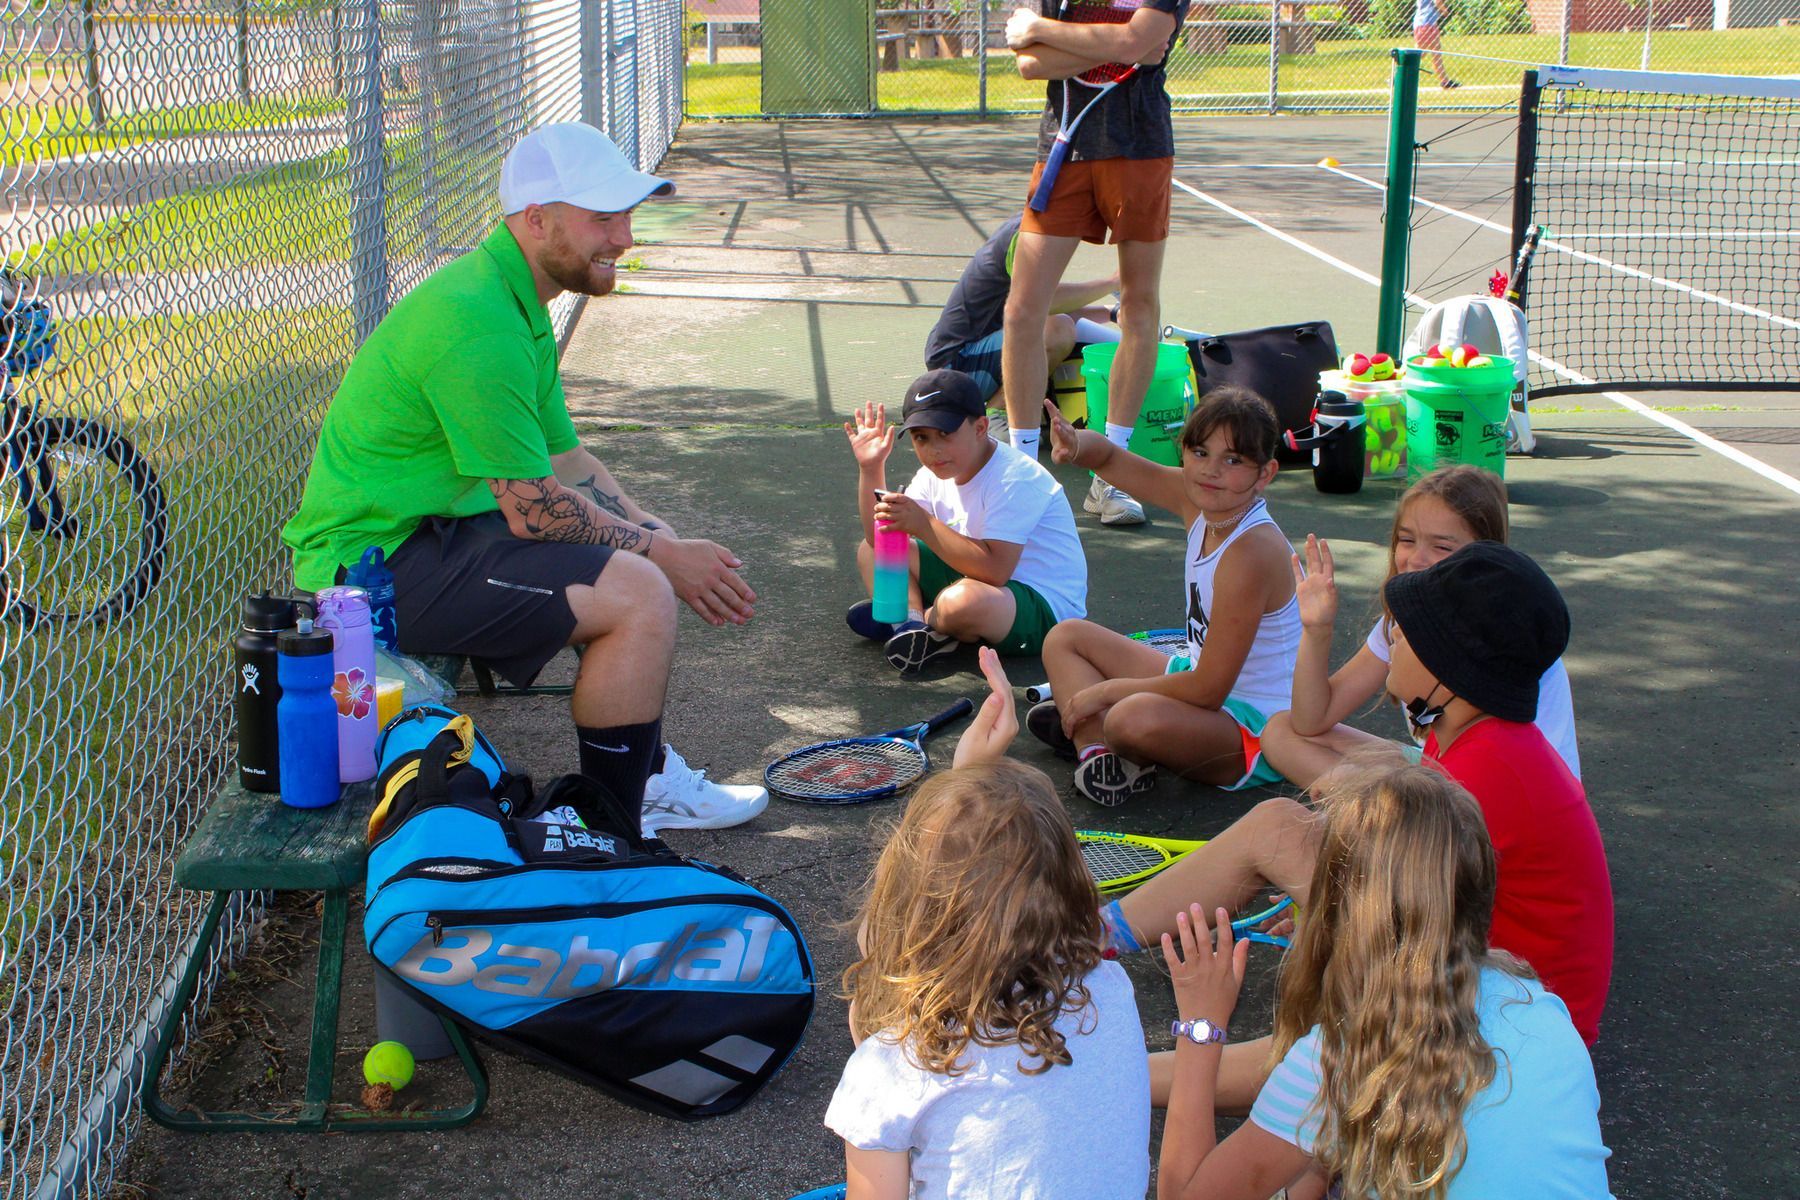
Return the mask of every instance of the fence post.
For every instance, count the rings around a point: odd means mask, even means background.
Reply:
[[[978,110],[981,116],[986,116],[988,107],[987,49],[987,32],[989,13],[989,0],[973,0],[977,11],[976,45],[978,82]]]
[[[249,0],[235,0],[235,29],[236,39],[235,52],[237,72],[237,89],[240,100],[246,104],[250,102],[251,94],[249,51]]]
[[[601,91],[602,65],[601,47],[605,32],[600,10],[601,0],[579,0],[579,74],[580,120],[597,128],[603,128],[603,108]]]
[[[1280,18],[1281,0],[1270,0],[1271,10],[1268,88],[1268,113],[1274,116],[1278,111],[1278,99],[1280,56]]]
[[[1559,45],[1559,65],[1567,65],[1569,61],[1572,21],[1573,0],[1562,0],[1561,23]]]
[[[107,123],[106,108],[102,92],[98,56],[98,38],[94,15],[95,0],[82,0],[81,26],[83,42],[84,71],[91,126],[97,131],[103,131]]]
[[[1377,350],[1398,358],[1401,350],[1414,178],[1419,70],[1423,52],[1416,49],[1396,49],[1394,59],[1387,165],[1381,284],[1378,302]]]
[[[355,335],[358,345],[368,338],[387,311],[389,290],[386,218],[380,54],[379,0],[351,0],[346,28],[347,138],[347,182],[350,193],[349,229],[352,308]]]

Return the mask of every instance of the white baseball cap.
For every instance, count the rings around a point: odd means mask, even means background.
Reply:
[[[586,123],[572,122],[542,126],[525,135],[508,154],[502,166],[499,190],[502,215],[516,214],[532,204],[566,203],[595,212],[624,212],[651,196],[672,196],[674,183],[636,170],[608,136]]]

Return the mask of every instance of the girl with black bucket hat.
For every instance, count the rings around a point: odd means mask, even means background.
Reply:
[[[1610,980],[1613,952],[1613,899],[1602,839],[1580,783],[1534,724],[1537,681],[1568,645],[1569,615],[1558,589],[1528,556],[1496,542],[1475,542],[1424,571],[1394,576],[1383,589],[1397,632],[1387,687],[1424,738],[1424,760],[1464,786],[1479,803],[1498,857],[1499,870],[1490,945],[1526,961],[1564,1003],[1585,1043],[1594,1043]],[[1314,810],[1290,798],[1266,800],[1218,836],[1102,913],[1112,946],[1121,953],[1140,950],[1177,929],[1177,915],[1196,902],[1208,913],[1221,906],[1236,912],[1267,887],[1282,889],[1304,910],[1319,847],[1320,821]],[[1248,1107],[1266,1073],[1267,1046],[1228,1048],[1220,1085],[1221,1107]],[[1152,1057],[1153,1096],[1166,1098],[1171,1065],[1163,1055]]]

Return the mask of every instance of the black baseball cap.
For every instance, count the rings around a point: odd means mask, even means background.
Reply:
[[[908,388],[902,412],[902,430],[928,428],[948,433],[958,429],[969,420],[986,416],[986,400],[979,386],[970,376],[955,370],[941,369],[926,372]]]
[[[1479,541],[1468,544],[1427,569],[1391,576],[1382,589],[1389,610],[1419,660],[1447,689],[1488,714],[1527,724],[1536,717],[1540,677],[1563,655],[1570,637],[1570,616],[1558,588],[1531,558],[1495,541]]]

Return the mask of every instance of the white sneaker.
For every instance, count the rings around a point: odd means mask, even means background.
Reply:
[[[768,792],[762,786],[721,784],[706,779],[704,770],[694,771],[671,746],[664,745],[665,761],[663,771],[647,779],[640,825],[647,836],[666,829],[719,829],[733,827],[754,818],[767,807]]]
[[[1123,491],[1106,483],[1095,475],[1083,506],[1086,512],[1099,515],[1102,524],[1111,526],[1143,524],[1146,519],[1142,506],[1133,498]]]
[[[989,421],[989,436],[1001,444],[1009,444],[1010,430],[1006,413],[1004,409],[997,410],[989,409],[987,413]]]

